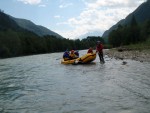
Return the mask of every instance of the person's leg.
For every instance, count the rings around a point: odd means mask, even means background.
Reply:
[[[103,52],[100,52],[99,54],[100,60],[101,62],[105,62],[103,56]]]
[[[99,51],[98,56],[99,54],[100,63],[101,61],[101,55]]]

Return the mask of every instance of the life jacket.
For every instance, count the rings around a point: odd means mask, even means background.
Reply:
[[[63,58],[69,58],[69,54],[70,53],[66,52],[63,54]]]
[[[98,44],[96,48],[96,51],[101,52],[102,52],[103,49],[103,45],[102,44]]]
[[[72,57],[72,59],[76,58],[76,55],[74,53],[70,53],[69,55],[71,59]]]

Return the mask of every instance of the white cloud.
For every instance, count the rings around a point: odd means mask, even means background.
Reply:
[[[54,18],[60,18],[62,16],[58,15],[55,15]]]
[[[20,1],[26,4],[35,5],[41,3],[41,0],[17,0]]]
[[[46,5],[44,4],[40,4],[39,7],[46,7]]]
[[[92,2],[92,3],[85,2],[85,4],[86,4],[88,8],[94,8],[95,9],[101,7],[115,8],[122,7],[134,7],[138,5],[140,5],[138,4],[142,2],[145,0],[106,0],[108,1],[104,0],[97,0],[96,2]]]
[[[65,3],[67,4],[62,4],[58,7],[61,8],[65,8],[70,6],[74,4],[72,3]]]
[[[58,25],[66,24],[64,25],[68,25],[74,28],[74,30],[70,30],[67,32],[62,32],[58,31],[58,33],[62,34],[64,37],[69,38],[77,38],[81,35],[83,35],[89,32],[94,30],[98,30],[101,32],[103,32],[108,29],[119,21],[124,18],[130,13],[134,11],[144,0],[106,0],[83,0],[83,1],[86,5],[86,7],[84,11],[82,11],[78,17],[71,18],[69,19],[65,22],[63,22],[60,24]]]

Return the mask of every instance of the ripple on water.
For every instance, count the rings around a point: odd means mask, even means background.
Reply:
[[[123,60],[110,59],[107,55],[105,58],[106,63],[104,64],[99,63],[98,57],[92,64],[84,65],[64,65],[60,64],[60,60],[58,60],[63,53],[54,53],[52,54],[38,55],[22,57],[6,59],[2,59],[0,62],[0,112],[4,113],[8,112],[9,113],[15,112],[13,113],[150,113],[150,72],[150,64],[143,62],[143,63],[135,61],[129,60],[124,61],[128,63],[126,65],[122,65]],[[85,50],[80,53],[84,54]]]

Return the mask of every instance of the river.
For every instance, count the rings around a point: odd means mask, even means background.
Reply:
[[[122,65],[123,60],[119,60],[108,58],[110,57],[105,56],[106,63],[104,64],[99,63],[98,56],[94,62],[94,63],[83,65],[66,65],[60,64],[60,59],[63,53],[54,53],[50,54],[45,54],[4,59],[0,59],[0,113],[150,113],[150,62],[141,62],[130,60],[124,60],[128,63],[126,65]],[[80,51],[81,56],[86,53],[86,51]]]

